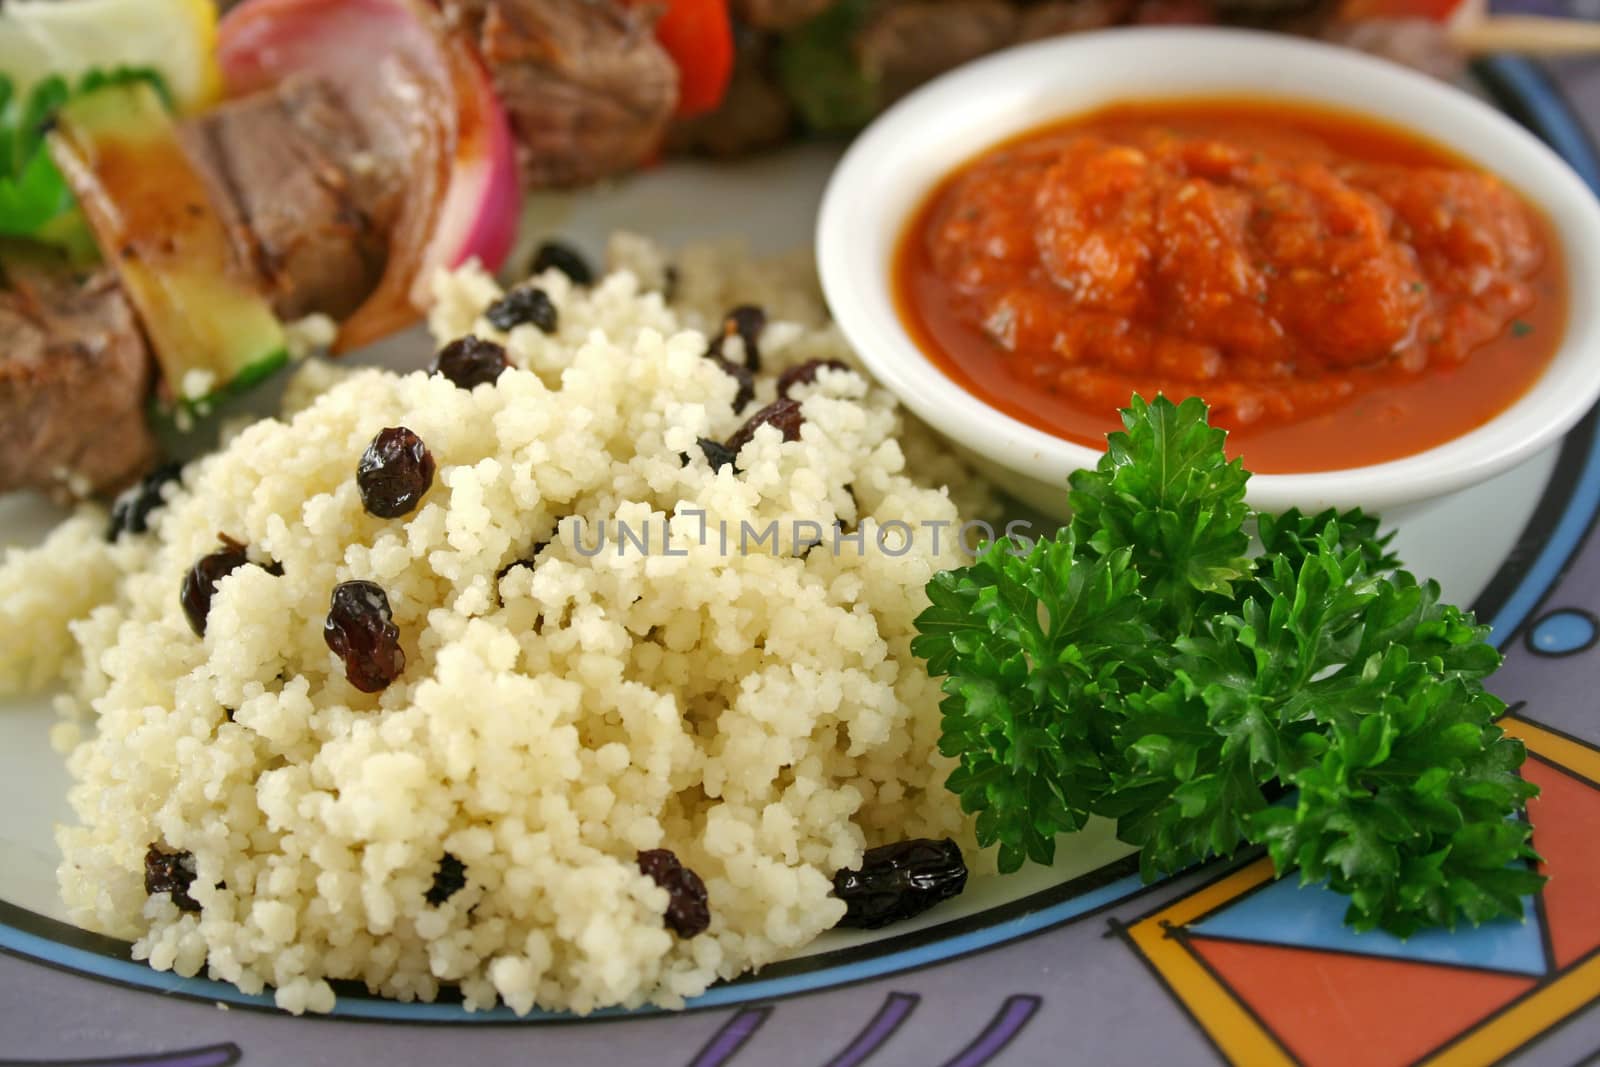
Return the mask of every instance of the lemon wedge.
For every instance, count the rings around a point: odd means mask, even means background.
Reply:
[[[217,13],[213,0],[9,0],[0,6],[0,71],[10,78],[21,96],[37,82],[56,73],[74,81],[90,70],[145,66],[161,73],[180,111],[191,112],[209,105],[220,96],[222,81],[215,48]]]

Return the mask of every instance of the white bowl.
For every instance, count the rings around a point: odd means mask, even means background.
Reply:
[[[1266,510],[1360,507],[1373,510],[1414,503],[1472,486],[1536,453],[1576,423],[1600,395],[1600,306],[1585,297],[1600,290],[1600,204],[1561,158],[1507,117],[1460,90],[1353,50],[1263,33],[1197,28],[1133,28],[1063,37],[998,53],[936,80],[892,107],[859,137],[830,178],[816,232],[820,275],[834,318],[872,373],[926,422],[974,458],[1011,492],[1046,512],[1062,513],[1069,473],[1094,464],[1101,452],[1034,429],[971,395],[930,361],[903,327],[892,296],[891,271],[897,242],[911,215],[950,170],[1003,139],[1055,120],[1122,100],[1239,94],[1331,106],[1417,131],[1504,178],[1547,215],[1560,242],[1572,298],[1562,346],[1529,391],[1501,414],[1473,431],[1419,454],[1372,466],[1316,473],[1256,475],[1248,485],[1251,503]]]

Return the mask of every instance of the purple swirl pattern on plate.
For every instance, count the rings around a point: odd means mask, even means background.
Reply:
[[[150,1055],[114,1057],[97,1059],[50,1060],[0,1060],[0,1067],[230,1067],[242,1059],[240,1047],[228,1043]]]

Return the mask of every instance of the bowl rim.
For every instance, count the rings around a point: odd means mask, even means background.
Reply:
[[[1529,458],[1575,425],[1600,396],[1600,311],[1578,297],[1600,286],[1600,202],[1564,160],[1509,117],[1457,87],[1349,48],[1260,31],[1223,28],[1125,27],[1054,38],[1008,49],[944,74],[896,103],[855,139],[828,180],[816,227],[817,264],[824,294],[838,327],[870,371],[916,415],[954,443],[1034,483],[1062,487],[1072,470],[1093,466],[1103,452],[1029,426],[970,393],[929,359],[900,321],[890,282],[892,256],[904,227],[938,180],[972,156],[1015,134],[1116,100],[1253,95],[1335,109],[1415,132],[1505,179],[1551,221],[1569,289],[1566,330],[1546,369],[1520,398],[1479,427],[1427,450],[1375,465],[1327,471],[1251,476],[1248,498],[1266,511],[1359,507],[1375,510],[1445,495],[1481,482]],[[1191,88],[1150,92],[1065,89],[1055,83],[1113,69],[1128,82],[1130,66],[1146,72],[1170,51],[1211,62],[1237,85],[1210,84],[1203,74]],[[979,147],[949,152],[926,180],[899,181],[882,201],[868,205],[863,190],[881,189],[908,159],[920,159],[962,135]],[[1345,88],[1283,93],[1275,83],[1291,73]],[[1376,95],[1400,102],[1381,109],[1359,102]],[[1162,76],[1180,81],[1189,76],[1169,63]],[[1042,76],[1048,88],[1025,92],[1029,78]],[[1027,117],[1006,113],[1021,101]]]

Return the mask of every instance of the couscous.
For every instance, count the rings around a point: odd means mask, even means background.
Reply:
[[[967,481],[944,459],[908,475],[902,416],[888,394],[872,386],[791,270],[744,265],[720,252],[685,253],[670,273],[652,245],[619,240],[614,256],[629,266],[585,287],[552,269],[511,302],[489,276],[470,269],[439,279],[431,325],[441,345],[471,334],[508,364],[453,372],[307,369],[291,391],[285,417],[255,422],[173,481],[155,480],[134,528],[106,540],[104,512],[76,515],[37,548],[12,550],[0,570],[0,693],[68,682],[58,743],[69,752],[77,824],[60,829],[62,896],[79,924],[125,938],[154,967],[266,989],[290,1012],[330,1010],[335,979],[356,980],[382,996],[428,1000],[454,984],[469,1008],[592,1010],[606,1005],[679,1004],[712,984],[793,952],[842,918],[832,879],[871,847],[917,837],[972,842],[939,753],[938,685],[908,650],[930,575],[959,561],[957,505],[938,483]],[[369,451],[397,428],[404,487],[374,503]],[[719,317],[736,305],[765,308],[758,341]]]

